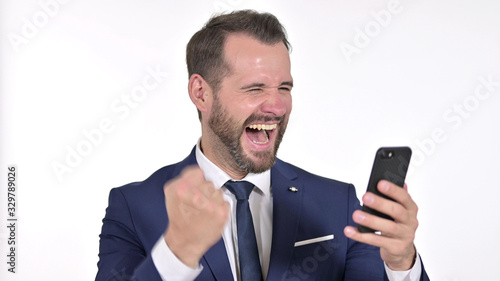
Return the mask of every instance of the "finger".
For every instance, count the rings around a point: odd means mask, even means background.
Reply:
[[[408,251],[415,249],[411,246],[409,247],[407,246],[412,245],[412,243],[409,244],[403,240],[399,240],[384,236],[371,233],[360,233],[355,227],[349,226],[344,227],[344,234],[349,238],[359,242],[375,246],[385,250],[388,254],[395,255],[401,255]]]
[[[206,196],[200,191],[198,187],[191,185],[196,183],[191,182],[187,181],[183,178],[176,178],[175,180],[166,183],[164,187],[165,196],[166,204],[169,205],[189,208],[193,208],[198,210],[204,208],[208,200]]]
[[[195,166],[189,166],[184,168],[179,176],[166,182],[164,188],[165,195],[169,194],[176,191],[182,198],[182,193],[189,191],[191,186],[195,186],[197,182],[200,182],[205,179],[203,177],[203,173],[199,167]]]
[[[212,198],[216,196],[217,196],[217,190],[212,182],[208,182],[204,180],[202,181],[200,181],[198,185],[197,183],[196,189],[206,196],[208,198]]]
[[[193,194],[195,194],[198,192],[202,194],[204,198],[205,199],[211,204],[220,205],[226,202],[222,191],[220,188],[216,188],[214,184],[212,182],[208,182],[204,180],[193,190]]]
[[[391,237],[372,233],[361,233],[354,227],[350,226],[346,226],[344,230],[344,234],[349,238],[357,241],[363,243],[371,245],[382,248],[388,251],[392,254],[396,254],[403,251],[407,245],[406,241],[399,239],[395,239]]]
[[[221,203],[227,202],[224,198],[224,197],[223,193],[221,189],[214,189],[214,191],[211,198],[218,204],[223,204]]]
[[[192,196],[197,192],[201,192],[204,194],[209,195],[213,188],[213,184],[209,184],[205,179],[203,171],[197,166],[189,166],[182,170],[180,177],[179,177],[177,182],[179,186],[178,188],[182,189],[188,195]]]
[[[411,211],[415,211],[416,212],[418,208],[416,204],[411,197],[407,190],[407,186],[405,183],[406,189],[398,186],[390,182],[385,180],[381,180],[377,186],[378,190],[383,194],[391,198],[397,202],[401,204],[407,209]]]
[[[409,210],[405,209],[405,207],[399,203],[376,195],[373,193],[369,192],[364,195],[362,199],[364,205],[389,216],[397,221],[404,221],[408,220],[408,219],[411,214]]]
[[[358,224],[380,231],[383,236],[392,237],[405,237],[404,230],[402,226],[398,224],[393,221],[383,218],[358,210],[353,213],[353,220]]]
[[[219,220],[221,223],[221,225],[223,225],[228,222],[230,210],[230,206],[228,202],[223,200],[223,202],[221,202],[217,209],[216,214],[219,218]]]
[[[205,197],[209,200],[213,200],[220,201],[222,200],[222,192],[218,190],[212,182],[206,182],[203,171],[197,166],[192,166],[185,169],[185,173],[182,177],[186,179],[186,183],[188,184],[188,188],[193,189],[189,191],[194,193],[193,195],[198,191],[202,193],[204,197]]]
[[[378,247],[383,247],[389,243],[393,242],[395,240],[390,238],[372,233],[361,233],[354,227],[350,226],[346,226],[344,230],[344,234],[349,238],[357,241],[363,243],[371,245]]]
[[[395,220],[395,222],[381,218],[359,211],[355,212],[358,216],[357,218],[353,216],[356,222],[374,229],[379,230],[388,235],[402,237],[409,237],[410,233],[414,233],[418,226],[416,207],[415,206],[415,211],[409,210],[399,203],[384,198],[371,193],[366,193],[363,197],[363,203],[367,206],[375,210],[388,215]],[[368,222],[362,222],[361,219],[368,220],[370,225],[366,225]],[[404,232],[409,231],[411,232]]]

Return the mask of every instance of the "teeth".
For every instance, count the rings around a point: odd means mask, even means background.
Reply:
[[[269,142],[269,137],[267,132],[265,131],[269,130],[273,130],[277,128],[277,124],[268,125],[266,124],[254,124],[249,126],[250,129],[264,130],[264,133],[266,137],[266,141],[262,142],[253,141],[253,143],[258,144],[265,144]]]
[[[250,125],[249,127],[250,129],[265,130],[272,130],[276,128],[277,126],[277,124],[270,125],[262,124],[253,124],[255,125]]]

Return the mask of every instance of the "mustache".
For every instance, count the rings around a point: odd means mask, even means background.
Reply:
[[[272,121],[281,122],[283,121],[285,117],[284,116],[280,116],[276,117],[277,116],[262,115],[256,114],[252,114],[244,121],[245,127],[252,123],[257,121],[264,122],[270,122]]]

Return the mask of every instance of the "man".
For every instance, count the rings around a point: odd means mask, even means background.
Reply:
[[[213,18],[192,37],[187,47],[187,60],[189,76],[188,94],[197,108],[202,128],[201,139],[188,157],[179,163],[162,168],[143,182],[134,183],[112,190],[101,233],[99,271],[95,280],[308,280],[390,280],[425,280],[429,280],[413,244],[417,223],[417,207],[405,189],[383,181],[378,186],[381,192],[393,198],[395,202],[368,193],[362,198],[365,204],[394,218],[394,222],[369,215],[360,211],[353,186],[311,174],[276,158],[276,154],[287,125],[292,107],[291,93],[293,81],[290,71],[289,45],[284,29],[274,16],[250,11],[239,11]],[[381,231],[382,235],[357,232],[355,222]],[[240,183],[250,188],[246,198],[239,198]]]

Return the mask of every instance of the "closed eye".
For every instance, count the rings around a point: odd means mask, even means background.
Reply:
[[[259,93],[263,91],[262,88],[252,88],[247,90],[249,91],[247,92],[255,93]]]
[[[253,83],[248,85],[241,87],[241,90],[244,90],[249,93],[260,93],[264,92],[265,88],[270,88],[263,83]],[[293,82],[284,82],[279,86],[277,88],[280,92],[284,92],[289,93],[291,92],[293,86]]]

